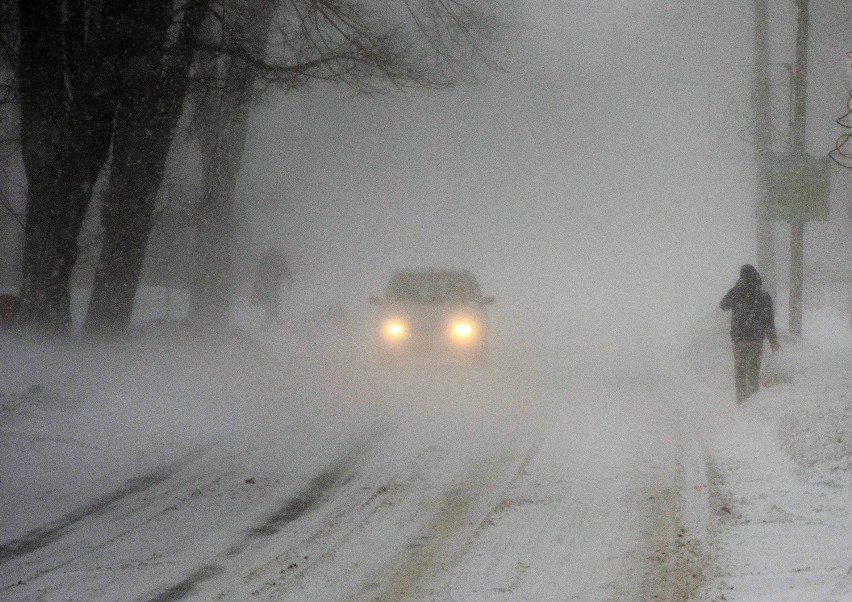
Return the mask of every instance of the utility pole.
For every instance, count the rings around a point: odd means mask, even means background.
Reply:
[[[798,9],[795,65],[792,81],[792,96],[793,102],[791,128],[792,154],[805,160],[807,154],[806,143],[808,40],[809,20],[809,0],[794,0]],[[790,333],[799,338],[802,334],[803,292],[804,272],[804,219],[794,217],[791,221],[790,246],[790,273],[789,328]]]
[[[768,17],[768,0],[754,0],[754,77],[753,106],[755,131],[754,146],[757,174],[756,231],[757,253],[757,266],[764,283],[764,287],[775,300],[777,287],[772,217],[770,205],[768,163],[770,159],[772,126],[771,107],[770,52]]]

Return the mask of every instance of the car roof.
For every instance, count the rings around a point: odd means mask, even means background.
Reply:
[[[470,270],[464,269],[447,268],[443,267],[439,268],[433,267],[431,268],[417,268],[396,270],[392,275],[432,275],[436,276],[453,275],[468,277],[475,280],[473,275]]]
[[[468,270],[444,268],[425,268],[394,272],[389,281],[386,292],[386,296],[392,299],[416,301],[452,300],[473,300],[482,296],[478,283],[472,273]]]

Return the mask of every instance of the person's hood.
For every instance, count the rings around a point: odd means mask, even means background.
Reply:
[[[762,280],[756,268],[750,264],[746,264],[741,267],[740,274],[740,279],[744,286],[751,288],[760,288],[762,285]]]

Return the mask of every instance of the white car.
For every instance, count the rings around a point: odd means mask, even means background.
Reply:
[[[396,272],[390,278],[383,297],[371,297],[370,302],[380,308],[376,335],[379,358],[386,360],[415,355],[432,355],[481,361],[487,353],[489,328],[486,307],[494,302],[493,297],[483,296],[475,278],[468,270],[426,269]]]

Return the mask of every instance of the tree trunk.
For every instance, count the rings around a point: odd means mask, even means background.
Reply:
[[[227,63],[223,90],[218,94],[211,94],[209,90],[203,90],[198,109],[198,134],[205,168],[205,192],[198,216],[198,235],[195,255],[199,261],[191,290],[191,319],[198,325],[217,327],[228,324],[233,288],[232,270],[234,238],[236,233],[235,202],[234,196],[246,140],[249,117],[257,73],[256,68],[241,58],[233,58]],[[269,37],[269,27],[274,11],[274,4],[268,0],[249,0],[233,13],[236,17],[230,25],[232,35],[262,56]],[[214,60],[202,64],[202,68],[212,72],[217,69]]]
[[[754,32],[754,84],[753,103],[755,131],[754,145],[757,174],[757,200],[755,208],[756,216],[757,267],[762,277],[764,287],[776,300],[777,279],[772,217],[769,196],[768,173],[771,148],[772,121],[771,114],[771,90],[768,0],[754,0],[755,27]]]
[[[69,220],[63,208],[67,200],[67,195],[58,184],[53,191],[35,191],[30,186],[24,244],[21,302],[18,310],[17,319],[20,324],[54,334],[69,335],[71,330],[70,296],[71,290],[70,284],[72,271],[77,258],[77,238],[82,225],[82,219]],[[28,172],[33,163],[28,163]]]
[[[162,125],[155,127],[152,122],[146,123],[135,117],[143,118],[149,114],[143,111],[144,107],[131,107],[121,111],[117,123],[109,184],[104,197],[101,218],[103,229],[103,240],[85,325],[86,335],[107,335],[121,332],[129,325],[151,226],[156,194],[161,178],[172,132]],[[135,111],[136,115],[126,114]]]
[[[806,141],[807,97],[807,76],[808,42],[810,17],[809,12],[809,0],[795,0],[798,10],[796,44],[796,64],[791,83],[793,87],[793,116],[791,125],[792,153],[804,158],[807,154]],[[794,219],[791,224],[790,253],[789,329],[791,334],[798,337],[802,336],[804,276],[804,237],[805,223],[803,219]]]
[[[124,72],[115,128],[110,179],[102,208],[103,242],[84,330],[87,335],[115,335],[129,326],[143,261],[151,227],[156,195],[162,179],[167,156],[188,88],[190,66],[202,19],[207,7],[207,0],[191,0],[184,5],[184,15],[176,41],[169,47],[169,33],[173,25],[171,0],[138,0],[127,5],[122,22],[130,55]]]
[[[220,149],[204,149],[204,160],[208,167],[207,183],[208,189],[197,217],[197,236],[194,254],[198,262],[191,287],[191,320],[197,325],[212,327],[227,325],[229,319],[230,303],[233,291],[232,265],[233,245],[236,227],[234,216],[234,192],[244,146],[245,128],[241,132],[237,131]]]
[[[62,3],[53,1],[20,4],[21,56],[18,74],[21,99],[22,152],[28,184],[21,301],[17,319],[20,324],[57,334],[69,334],[71,325],[70,302],[71,275],[78,255],[77,241],[94,184],[108,154],[113,108],[107,91],[115,63],[97,46],[104,28],[94,26],[95,15],[86,14],[79,2],[72,2],[63,9]],[[115,7],[106,1],[97,18],[108,24]]]

